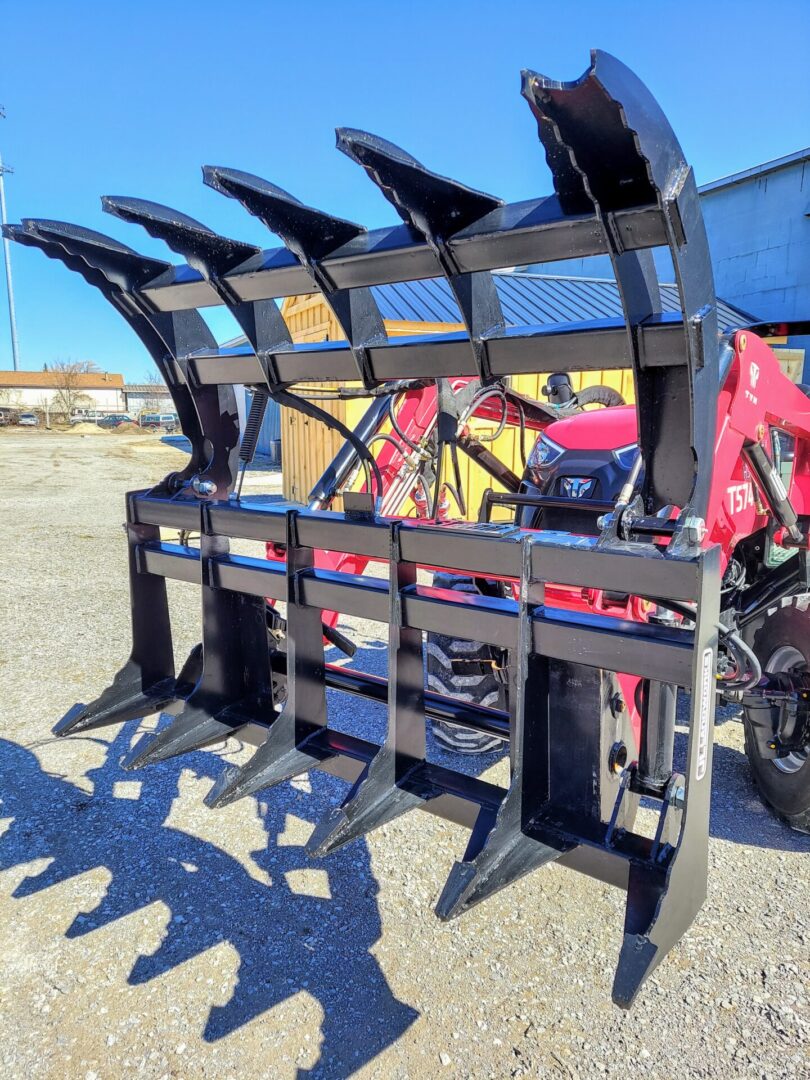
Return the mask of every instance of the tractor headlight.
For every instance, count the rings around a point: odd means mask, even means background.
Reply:
[[[614,450],[613,455],[620,467],[628,472],[631,469],[635,460],[639,448],[637,442],[627,446]]]
[[[555,443],[543,433],[538,439],[527,460],[527,467],[534,481],[539,485],[543,483],[544,479],[543,472],[564,453],[564,449]]]

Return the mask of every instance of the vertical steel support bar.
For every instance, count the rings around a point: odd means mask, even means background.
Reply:
[[[425,723],[423,637],[421,630],[403,626],[402,607],[402,590],[417,585],[417,568],[414,563],[401,561],[400,521],[391,524],[389,564],[389,619],[388,701],[390,722],[388,736],[394,755],[394,776],[397,781],[415,765],[424,763],[426,748]]]
[[[230,551],[229,539],[214,532],[211,526],[209,503],[200,503],[200,571],[203,660],[201,677],[193,691],[169,725],[155,734],[146,734],[123,761],[124,768],[131,769],[170,758],[227,738],[253,719],[266,720],[266,711],[272,712],[272,682],[263,598],[250,596],[215,587],[211,577],[211,563]]]
[[[543,603],[544,587],[532,580],[532,537],[526,537],[522,543],[522,569],[520,586],[518,643],[510,658],[510,759],[512,775],[510,787],[496,814],[482,808],[472,832],[463,860],[454,864],[436,906],[436,912],[444,921],[453,918],[530,872],[556,859],[576,845],[564,841],[554,847],[531,837],[524,831],[539,813],[549,797],[549,751],[550,729],[549,696],[549,663],[546,657],[534,654],[532,638],[532,614]]]
[[[300,598],[300,576],[314,567],[314,554],[311,548],[300,547],[297,524],[298,512],[293,510],[286,514],[287,667],[288,671],[287,703],[283,712],[290,712],[295,718],[296,742],[301,741],[327,725],[327,709],[325,691],[325,662],[321,611],[303,605]]]
[[[138,551],[140,544],[160,540],[160,530],[157,526],[137,524],[133,522],[132,499],[140,491],[127,495],[127,534],[131,614],[132,646],[129,658],[100,696],[88,705],[75,705],[53,729],[56,735],[66,735],[144,717],[169,705],[175,698],[175,670],[166,583],[164,578],[139,572]]]
[[[309,747],[327,726],[327,709],[325,685],[325,661],[321,613],[319,609],[306,607],[300,600],[300,576],[313,568],[314,556],[312,549],[299,545],[296,509],[286,512],[287,697],[280,714],[270,727],[268,737],[244,767],[226,767],[204,801],[211,807],[220,807],[263,788],[271,787],[318,766],[328,755]]]
[[[308,853],[317,856],[325,855],[346,843],[400,816],[438,793],[426,778],[426,752],[423,651],[421,631],[403,625],[402,608],[402,590],[416,585],[417,566],[401,559],[400,522],[392,522],[390,527],[389,578],[388,728],[385,742],[360,776],[342,805],[333,809],[317,826],[307,846]]]
[[[700,558],[699,589],[694,637],[692,684],[684,805],[678,842],[674,852],[663,849],[661,863],[630,861],[624,938],[613,987],[613,1001],[624,1008],[630,1007],[643,983],[690,926],[705,900],[707,887],[717,634],[716,626],[719,618],[719,582],[720,548],[714,547],[702,552]]]

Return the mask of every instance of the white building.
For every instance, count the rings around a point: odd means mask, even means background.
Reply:
[[[165,385],[157,384],[126,384],[123,389],[125,400],[125,410],[131,417],[136,417],[143,412],[174,412],[174,405],[169,390]]]
[[[60,403],[68,393],[77,408],[93,409],[105,413],[125,412],[124,383],[122,375],[108,372],[81,374],[72,374],[66,379],[65,373],[46,371],[0,371],[0,408],[58,412],[64,411]]]

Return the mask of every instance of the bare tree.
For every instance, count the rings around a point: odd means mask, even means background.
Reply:
[[[51,364],[49,370],[54,380],[53,408],[55,412],[64,414],[65,418],[69,419],[74,410],[81,407],[92,406],[94,399],[82,389],[80,376],[100,372],[100,368],[92,361],[57,360]]]
[[[42,394],[38,396],[36,406],[38,410],[43,412],[45,416],[45,423],[46,429],[50,430],[50,414],[53,406],[51,396],[47,394]]]
[[[143,400],[142,412],[160,412],[162,407],[165,402],[168,390],[164,381],[156,371],[149,369],[145,374],[143,382],[148,388]]]

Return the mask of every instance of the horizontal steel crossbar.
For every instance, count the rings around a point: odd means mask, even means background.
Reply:
[[[499,377],[544,371],[561,372],[632,368],[633,356],[624,320],[618,318],[522,327],[509,327],[499,334],[485,338],[492,376]],[[269,354],[261,362],[248,347],[236,346],[208,353],[198,352],[180,361],[193,381],[201,386],[265,383],[268,363],[282,384],[327,381],[351,381],[358,377],[351,347],[342,341],[304,344]],[[478,374],[465,332],[394,338],[367,348],[368,368],[374,379],[381,382],[401,379],[474,377]],[[638,336],[646,367],[674,367],[685,362],[685,342],[682,319],[678,313],[661,313],[638,327]]]
[[[627,621],[609,616],[538,606],[532,612],[532,646],[536,654],[567,661],[574,657],[583,665],[631,674],[692,687],[693,634],[689,631]],[[474,626],[476,640],[512,649],[518,645],[518,603],[508,599],[467,594],[425,586],[412,586],[401,591],[403,627],[461,638],[468,637]],[[304,570],[297,575],[298,602],[306,607],[334,611],[383,623],[388,621],[390,606],[389,588],[386,579],[319,570]],[[233,554],[208,560],[207,582],[211,587],[278,600],[286,599],[286,570],[285,565]],[[200,581],[199,555],[194,549],[163,543],[139,547],[140,571],[187,582]]]
[[[501,206],[454,236],[447,243],[462,273],[604,254],[608,249],[604,229],[595,214],[564,215],[556,195]],[[403,225],[366,231],[322,259],[322,268],[340,290],[441,276],[442,270],[428,243]],[[221,278],[238,302],[306,294],[312,290],[311,277],[287,248],[272,248],[252,257]],[[222,304],[221,295],[199,272],[186,265],[175,266],[148,282],[140,291],[156,311],[175,311]],[[615,214],[615,225],[625,250],[639,250],[667,243],[663,217],[657,206],[627,209]]]
[[[399,534],[403,559],[422,567],[453,570],[471,575],[519,579],[521,572],[521,540],[532,536],[531,567],[533,581],[590,588],[654,598],[694,601],[698,590],[698,560],[664,556],[650,543],[618,543],[608,550],[600,547],[596,538],[549,532],[534,532],[495,525],[432,526],[402,521]],[[295,520],[300,547],[351,553],[386,562],[390,556],[390,521],[380,518],[352,518],[336,512],[299,510]],[[239,503],[213,503],[206,509],[212,531],[220,536],[285,544],[287,504],[268,503],[245,498]],[[133,523],[185,530],[199,529],[199,503],[135,493],[131,498],[130,512]]]

